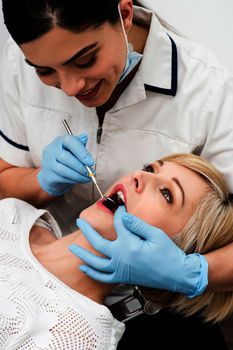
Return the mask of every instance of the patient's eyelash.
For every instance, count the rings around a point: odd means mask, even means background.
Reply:
[[[154,167],[153,169],[152,165],[148,164],[150,165],[144,165],[142,169],[143,171],[151,173],[154,173]]]

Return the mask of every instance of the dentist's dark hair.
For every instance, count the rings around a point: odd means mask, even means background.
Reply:
[[[97,0],[93,1],[83,0],[84,1],[76,0],[2,0],[2,6],[4,22],[11,36],[18,45],[32,41],[47,33],[56,26],[75,32],[80,32],[88,28],[97,28],[106,22],[114,25],[119,19],[118,7],[119,0]]]

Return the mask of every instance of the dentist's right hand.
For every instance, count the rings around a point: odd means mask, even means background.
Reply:
[[[59,196],[70,190],[75,183],[86,183],[92,181],[84,165],[91,167],[95,164],[94,163],[93,159],[88,151],[87,152],[86,145],[89,137],[85,134],[80,134],[79,136],[67,135],[62,137],[58,137],[51,143],[44,148],[43,152],[41,169],[37,176],[40,185],[43,190],[53,196]]]

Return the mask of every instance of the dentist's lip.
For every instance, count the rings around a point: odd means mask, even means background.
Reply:
[[[84,90],[76,95],[75,97],[79,100],[82,101],[86,101],[92,99],[98,94],[100,86],[102,82],[102,78],[94,87]]]
[[[108,194],[106,195],[110,197],[120,191],[123,193],[126,209],[127,207],[127,192],[126,187],[122,184],[117,184],[112,190],[110,194]],[[112,211],[104,205],[105,200],[104,199],[100,199],[96,204],[98,208],[110,215],[114,215]]]

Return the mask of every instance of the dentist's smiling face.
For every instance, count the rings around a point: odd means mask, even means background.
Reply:
[[[146,222],[161,229],[171,237],[181,231],[193,215],[200,200],[207,191],[207,185],[204,179],[193,171],[183,166],[171,162],[167,162],[158,161],[146,167],[142,171],[138,171],[122,177],[106,192],[108,196],[118,191],[122,192],[127,210],[128,212],[137,216]],[[105,237],[113,240],[116,236],[113,224],[113,213],[99,201],[82,212],[80,217],[86,220],[100,233]]]
[[[30,42],[22,44],[21,48],[25,56],[26,62],[30,65],[34,67],[40,79],[44,84],[62,89],[66,95],[76,97],[80,102],[88,107],[96,107],[104,104],[110,97],[118,82],[125,65],[126,55],[127,52],[125,40],[120,22],[112,25],[107,22],[104,25],[94,29],[88,29],[79,33],[75,33],[58,27],[54,28],[46,34]]]

